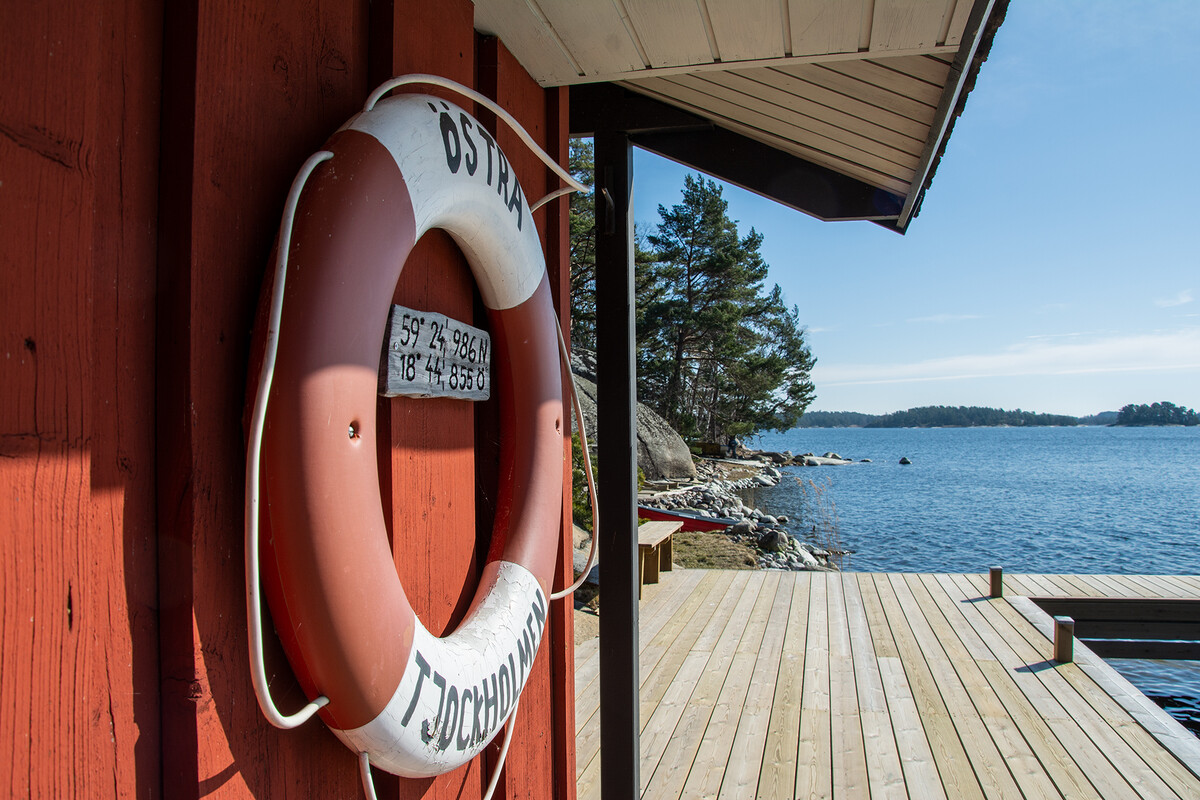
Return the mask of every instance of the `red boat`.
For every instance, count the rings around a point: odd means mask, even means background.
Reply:
[[[668,510],[641,505],[638,505],[638,514],[640,518],[658,521],[670,521],[683,523],[682,531],[719,531],[737,523],[738,520],[721,517],[707,517],[697,513],[675,510]]]

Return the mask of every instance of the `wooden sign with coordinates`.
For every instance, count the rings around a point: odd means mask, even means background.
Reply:
[[[435,312],[424,312],[393,305],[388,321],[384,357],[380,373],[380,394],[388,397],[401,396],[417,398],[445,397],[472,400],[487,400],[490,395],[490,365],[491,339],[487,332]]]

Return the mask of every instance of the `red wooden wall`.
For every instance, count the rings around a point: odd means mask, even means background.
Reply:
[[[157,3],[0,3],[0,264],[0,777],[0,795],[8,797],[133,793],[137,786],[157,787],[159,733],[154,431],[155,271],[161,11]]]
[[[242,549],[243,414],[254,312],[287,187],[302,160],[360,106],[372,86],[392,73],[429,72],[451,77],[498,99],[565,163],[567,93],[537,88],[502,45],[474,34],[470,0],[282,0],[268,4],[231,0],[0,3],[0,64],[7,84],[0,96],[0,458],[0,795],[359,797],[356,760],[319,722],[291,732],[275,731],[260,716],[247,672]],[[453,401],[396,401],[381,405],[381,461],[398,569],[419,615],[435,633],[454,627],[469,602],[486,537],[495,421],[488,407]],[[500,797],[574,797],[572,634],[570,615],[559,601],[522,702]],[[430,235],[419,244],[396,291],[396,302],[471,320],[479,310],[465,264],[447,236]],[[478,798],[490,774],[491,749],[474,764],[431,781],[379,778],[381,797]],[[567,293],[565,200],[535,214],[561,308]],[[497,133],[530,199],[558,183],[505,131]],[[277,701],[287,709],[303,702],[278,647],[271,647]],[[560,582],[569,571],[569,546],[564,540]]]

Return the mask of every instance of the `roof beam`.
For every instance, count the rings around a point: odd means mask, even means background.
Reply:
[[[626,131],[635,145],[825,221],[870,220],[894,230],[904,198],[717,125],[701,117],[648,97],[608,83],[571,87],[571,136],[587,136],[598,130]]]
[[[693,131],[713,128],[713,124],[710,120],[646,96],[609,83],[570,86],[570,136],[594,136],[597,131],[616,131],[632,134],[666,131]]]
[[[886,223],[897,218],[904,198],[785,152],[718,126],[708,131],[684,133],[670,132],[633,135],[633,143],[640,147],[825,221],[866,220]]]

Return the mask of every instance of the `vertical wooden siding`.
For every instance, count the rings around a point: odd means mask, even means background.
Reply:
[[[5,3],[0,10],[0,61],[9,86],[0,97],[0,290],[0,730],[0,795],[359,797],[356,759],[319,724],[279,733],[262,720],[248,679],[242,579],[243,407],[256,304],[287,187],[301,161],[359,107],[374,82],[395,72],[432,72],[479,86],[472,3],[286,0],[266,6],[234,0],[98,0],[94,3]],[[478,471],[485,501],[490,467],[477,453],[495,422],[466,403],[397,401],[381,404],[382,472],[397,564],[417,611],[435,633],[454,627],[474,590],[486,514],[466,476]],[[527,690],[502,792],[505,797],[574,797],[571,737],[571,616],[557,613]],[[447,237],[434,233],[420,243],[397,289],[395,301],[472,320],[479,310],[464,260]],[[488,89],[565,159],[565,92],[539,90],[502,47],[484,46]],[[474,764],[432,781],[380,780],[381,797],[467,798],[480,796],[494,748]],[[555,283],[565,308],[565,201],[537,214]],[[267,654],[279,703],[296,708],[302,698],[277,645]],[[540,197],[550,178],[501,133],[528,196]],[[558,581],[570,575],[569,543]]]
[[[573,600],[554,602],[545,643],[535,661],[518,714],[513,740],[523,743],[519,754],[510,753],[507,771],[508,798],[574,797],[573,747],[562,747],[566,742],[558,731],[574,729],[574,663],[565,656],[573,651]],[[479,90],[510,111],[534,138],[562,163],[566,163],[566,90],[542,90],[497,38],[480,37],[478,70]],[[556,200],[532,215],[542,236],[552,289],[560,307],[561,324],[569,331],[569,295],[567,258],[567,199]],[[519,177],[527,205],[562,185],[506,125],[496,125],[492,114],[482,114]],[[574,578],[570,539],[565,537],[561,542],[556,588],[562,588]],[[569,492],[564,494],[564,530],[571,529]],[[569,481],[570,463],[568,442],[564,451],[564,475]]]
[[[289,0],[268,6],[224,0],[202,3],[188,0],[165,4],[163,177],[160,210],[158,380],[161,677],[164,785],[177,797],[314,795],[353,796],[357,783],[355,765],[339,757],[340,744],[316,724],[291,733],[276,731],[261,719],[248,679],[241,545],[244,459],[242,421],[250,340],[260,288],[286,191],[299,164],[358,106],[368,85],[366,63],[367,3],[320,3]],[[280,666],[275,682],[283,705],[297,704],[287,668]]]
[[[0,796],[17,797],[100,794],[125,797],[159,784],[153,446],[155,211],[157,193],[160,11],[156,2],[101,0],[94,3],[3,3],[0,9],[0,180],[0,524]]]

